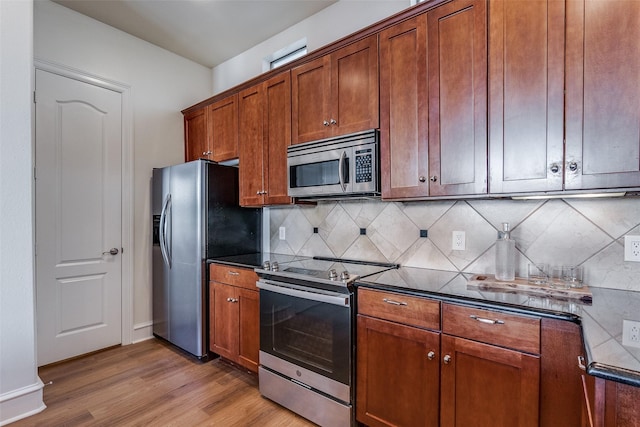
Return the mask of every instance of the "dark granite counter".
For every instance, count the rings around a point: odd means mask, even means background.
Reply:
[[[462,303],[484,308],[496,308],[517,313],[532,314],[576,322],[581,324],[586,354],[587,372],[592,375],[640,387],[640,349],[622,345],[622,319],[640,321],[640,292],[636,292],[590,287],[594,301],[589,305],[570,299],[565,300],[507,292],[490,292],[467,286],[467,279],[472,276],[454,272],[402,267],[397,270],[390,270],[360,281],[356,285],[436,298],[444,301]]]

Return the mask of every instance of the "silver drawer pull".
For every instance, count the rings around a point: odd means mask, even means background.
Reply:
[[[385,298],[384,297],[383,302],[394,305],[401,306],[407,306],[407,303],[405,302],[400,302],[392,300]]]
[[[239,276],[240,273],[233,271],[229,271],[228,274],[234,276]]]
[[[491,324],[504,324],[504,321],[498,320],[493,320],[479,317],[475,315],[469,315],[470,318],[482,323]]]

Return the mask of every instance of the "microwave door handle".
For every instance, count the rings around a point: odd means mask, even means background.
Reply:
[[[339,176],[339,180],[342,191],[344,192],[346,191],[346,187],[344,175],[344,165],[346,157],[346,151],[343,151],[340,156],[339,163],[339,168],[338,172]]]

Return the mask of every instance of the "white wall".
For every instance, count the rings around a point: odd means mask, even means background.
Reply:
[[[132,133],[133,153],[133,189],[125,189],[133,192],[133,229],[134,247],[124,249],[133,255],[133,303],[134,341],[150,336],[152,319],[151,296],[151,244],[150,183],[152,168],[184,162],[182,109],[194,104],[211,95],[210,69],[174,54],[47,0],[38,0],[34,8],[34,51],[36,59],[50,61],[131,87]]]
[[[32,134],[31,119],[32,113],[31,94],[32,90],[33,8],[31,1],[12,1],[2,0],[0,4],[0,264],[0,426],[10,421],[44,409],[42,397],[42,383],[37,375],[35,343],[33,228],[32,189]]]
[[[303,38],[307,39],[308,52],[315,50],[394,14],[410,6],[412,2],[408,0],[341,0],[314,15],[216,67],[212,69],[213,92],[216,94],[237,85],[258,75],[262,74],[262,59]]]

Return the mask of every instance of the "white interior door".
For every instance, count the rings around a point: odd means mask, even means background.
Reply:
[[[122,227],[121,197],[122,167],[122,95],[118,92],[41,70],[36,70],[36,144],[35,148],[36,240],[36,301],[38,360],[40,366],[121,343]]]

